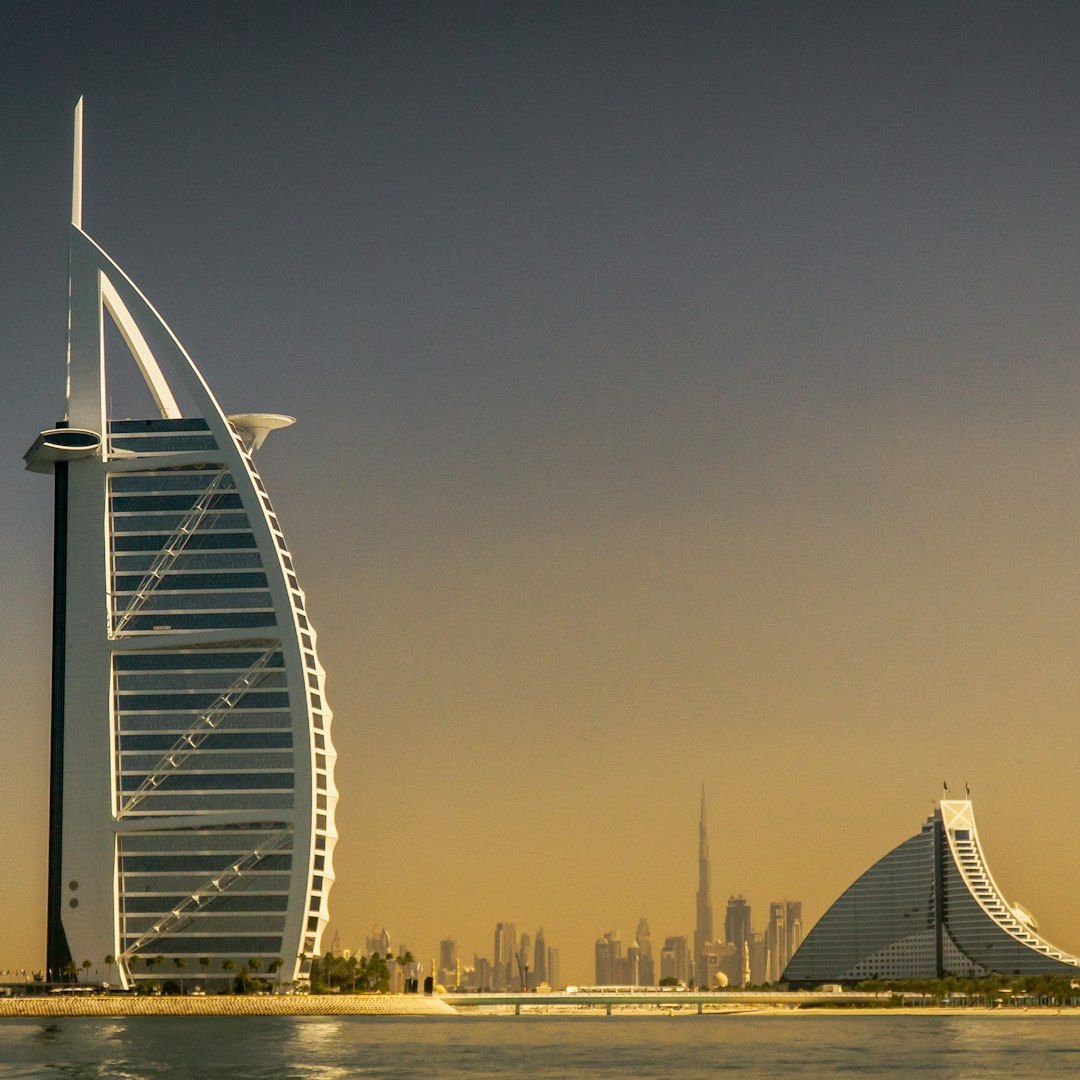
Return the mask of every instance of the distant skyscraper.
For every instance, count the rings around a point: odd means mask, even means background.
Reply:
[[[792,956],[802,942],[802,905],[800,901],[783,900],[771,902],[769,923],[765,938],[767,954],[767,978],[769,982],[778,983]]]
[[[741,954],[743,944],[749,941],[752,933],[751,912],[750,906],[741,895],[729,897],[725,917],[725,937],[728,942],[735,945]]]
[[[514,985],[517,950],[517,939],[515,923],[501,922],[496,925],[494,944],[494,958],[492,976],[493,989],[502,990]]]
[[[560,956],[559,949],[554,947],[547,948],[547,981],[554,990],[562,986],[560,966]]]
[[[448,988],[456,985],[457,960],[456,941],[451,938],[440,940],[439,957],[439,968],[437,978],[439,983]]]
[[[702,971],[706,971],[708,966],[706,959],[706,944],[713,942],[713,910],[711,900],[711,871],[708,845],[704,783],[702,783],[699,831],[699,847],[698,860],[699,882],[696,900],[696,927],[694,935],[694,964],[700,966]],[[697,978],[698,983],[702,982],[702,978]]]
[[[638,985],[647,986],[652,986],[656,985],[654,963],[649,926],[647,919],[643,917],[639,921],[636,933],[636,941],[640,951]]]
[[[725,932],[726,944],[720,970],[727,976],[729,986],[739,987],[749,984],[749,973],[745,971],[744,956],[748,963],[749,955],[749,943],[752,932],[750,907],[742,896],[731,896],[728,901],[725,916]]]
[[[366,951],[368,955],[377,953],[381,956],[385,957],[392,954],[391,939],[387,929],[384,927],[380,929],[373,927],[373,934],[366,939]]]
[[[547,952],[543,927],[537,929],[534,948],[533,977],[532,981],[536,986],[543,982],[549,982],[549,975],[547,959]]]
[[[480,990],[494,989],[493,973],[490,962],[485,958],[474,956],[473,972],[472,981],[473,985],[472,988]]]
[[[785,901],[785,914],[786,940],[784,962],[781,973],[800,946],[802,939],[802,906],[801,901]]]
[[[765,934],[755,932],[751,935],[749,952],[750,966],[750,984],[756,986],[763,985],[767,979],[767,952],[764,939]]]
[[[527,932],[523,932],[520,937],[515,968],[511,978],[511,985],[516,986],[522,985],[523,990],[526,977],[528,977],[528,987],[535,985],[535,980],[532,976],[531,939]]]
[[[703,988],[713,988],[718,985],[718,976],[722,975],[727,979],[725,965],[734,953],[734,947],[719,941],[705,943],[704,950],[695,967],[694,974],[694,981],[697,986]]]
[[[596,941],[595,950],[595,981],[597,985],[612,985],[624,983],[623,972],[623,958],[621,938],[617,931],[609,931]]]
[[[767,963],[767,978],[770,983],[777,983],[787,964],[786,950],[787,946],[786,905],[785,901],[770,902],[770,914],[766,937]]]
[[[661,954],[660,972],[662,981],[673,979],[683,983],[689,983],[689,976],[690,958],[687,936],[672,936],[665,939]]]

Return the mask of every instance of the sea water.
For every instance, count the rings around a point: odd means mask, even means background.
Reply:
[[[181,1017],[0,1019],[0,1077],[132,1080],[210,1078],[237,1080],[372,1078],[590,1078],[815,1077],[934,1077],[962,1080],[1002,1077],[1072,1077],[1080,1074],[1080,1015],[945,1015],[693,1016],[372,1017]]]

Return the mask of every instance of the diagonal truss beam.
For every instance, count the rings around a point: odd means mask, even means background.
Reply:
[[[140,802],[186,761],[227,718],[248,692],[260,685],[273,671],[268,666],[279,647],[276,643],[258,657],[255,662],[228,687],[156,763],[129,798],[121,806],[118,816],[123,817],[131,813]]]
[[[187,925],[193,916],[209,902],[223,894],[238,882],[264,858],[291,843],[293,836],[291,827],[272,834],[256,848],[231,862],[224,870],[208,880],[155,924],[116,958],[124,967],[130,981],[129,961],[150,943]]]
[[[161,550],[155,557],[137,589],[130,598],[126,607],[121,611],[114,611],[109,637],[115,638],[121,636],[125,628],[157,588],[166,574],[173,566],[211,509],[211,505],[229,475],[226,468],[215,472],[211,482],[195,502]]]

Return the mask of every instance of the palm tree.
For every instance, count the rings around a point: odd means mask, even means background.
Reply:
[[[183,983],[183,977],[181,973],[186,967],[186,959],[183,957],[174,957],[173,962],[174,966],[178,974],[181,996],[184,992]]]
[[[222,970],[227,973],[231,973],[235,968],[235,962],[231,959],[228,958],[222,961]]]
[[[366,990],[385,993],[390,991],[390,973],[388,963],[393,957],[388,953],[386,959],[375,951],[362,966],[361,971],[364,980],[363,985]]]
[[[112,966],[116,964],[116,957],[112,954],[108,954],[104,959],[108,971],[111,977],[111,970]]]
[[[88,973],[92,967],[92,962],[88,959],[84,959],[81,965],[81,967],[84,973]]]
[[[66,976],[69,981],[75,981],[77,974],[77,970],[76,965],[70,961],[62,967],[61,975]]]
[[[403,992],[405,988],[405,966],[412,963],[414,958],[408,949],[402,954],[394,957],[394,961],[397,966],[397,970],[401,972],[401,988]]]
[[[205,979],[206,974],[210,965],[210,958],[206,956],[198,958],[198,964],[201,970],[203,979]]]

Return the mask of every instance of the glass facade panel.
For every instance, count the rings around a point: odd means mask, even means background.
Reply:
[[[110,490],[117,496],[134,493],[200,492],[206,488],[209,476],[218,470],[207,468],[191,468],[183,470],[162,470],[146,474],[118,474],[113,476],[110,483]],[[229,476],[220,484],[220,488],[228,491],[235,490],[235,481]]]
[[[214,919],[205,919],[204,931],[209,934],[222,935],[241,933],[253,933],[257,934],[276,933],[280,934],[284,928],[284,920],[283,916],[267,915],[241,916],[218,915]],[[152,930],[156,920],[152,915],[139,918],[129,918],[128,923],[129,933],[138,934]]]
[[[210,770],[231,770],[260,769],[291,772],[294,756],[288,750],[277,753],[265,751],[229,753],[200,746],[185,763],[185,768],[205,774]],[[122,750],[124,769],[136,774],[141,771],[148,774],[157,768],[161,760],[161,751],[149,754],[132,753]]]
[[[125,712],[154,711],[159,713],[172,710],[197,711],[209,709],[214,706],[220,698],[220,694],[193,692],[185,694],[177,693],[146,694],[129,692],[117,695],[117,703]],[[289,705],[289,696],[287,692],[248,690],[243,695],[244,708],[283,708]]]
[[[116,683],[118,692],[133,691],[199,690],[207,688],[219,690],[221,685],[221,676],[219,671],[201,672],[193,670],[176,672],[171,670],[166,672],[152,671],[117,675]],[[270,672],[260,681],[260,688],[264,690],[274,687],[286,687],[285,672]]]
[[[137,512],[146,512],[187,511],[192,508],[199,494],[197,489],[186,494],[173,492],[163,493],[150,493],[138,495],[114,495],[110,501],[110,506],[114,515],[125,515]],[[243,509],[240,494],[224,492],[215,495],[210,502],[209,507],[211,511]],[[119,517],[117,521],[121,526],[130,519]]]
[[[193,611],[209,614],[213,612],[241,610],[257,611],[271,608],[270,592],[244,593],[216,592],[184,593],[167,590],[166,584],[144,599],[129,594],[119,594],[115,596],[117,615],[125,614],[129,608],[142,612],[174,612],[186,614]]]
[[[182,451],[204,451],[217,449],[217,444],[211,435],[191,435],[189,436],[150,436],[146,437],[124,436],[113,437],[110,443],[113,450],[126,449],[142,454],[168,453]]]
[[[262,612],[240,611],[224,613],[194,614],[160,612],[132,617],[125,627],[131,633],[162,631],[176,632],[190,630],[237,629],[270,627],[276,625],[276,618],[272,610]]]
[[[162,955],[166,960],[177,955],[184,956],[201,955],[234,959],[237,968],[249,958],[254,956],[275,958],[281,953],[282,939],[280,935],[244,935],[226,934],[218,935],[210,933],[198,936],[155,937],[155,952],[152,956]],[[135,975],[155,981],[176,976],[170,974],[168,968],[162,968],[156,976],[152,970],[147,977],[144,969],[136,968]],[[138,939],[133,935],[125,939],[125,947],[130,948]]]
[[[145,794],[138,807],[140,816],[146,817],[164,814],[181,814],[259,810],[290,810],[294,804],[291,792],[265,794],[248,792],[223,793],[215,795],[203,794],[180,794],[151,792]]]
[[[175,855],[155,854],[153,855],[128,855],[121,859],[121,873],[127,874],[138,873],[153,874],[160,873],[193,872],[203,874],[218,874],[228,868],[229,858],[223,859],[220,854],[212,855],[177,854]],[[264,858],[256,865],[256,869],[286,871],[291,868],[291,855],[272,855]]]
[[[110,434],[129,434],[195,432],[204,432],[209,430],[207,421],[200,417],[165,419],[161,418],[113,419],[108,422],[108,430]]]
[[[199,748],[201,752],[222,751],[242,749],[248,750],[285,749],[292,747],[292,732],[287,731],[269,732],[216,733],[207,736]],[[170,750],[177,740],[171,734],[163,733],[154,735],[125,736],[121,744],[121,753],[157,750]]]
[[[269,585],[265,574],[258,572],[243,573],[232,571],[223,571],[219,573],[182,573],[174,571],[164,575],[159,589],[166,592],[175,592],[179,590],[264,589]],[[142,585],[145,574],[118,574],[115,579],[116,589],[121,592],[133,592]]]
[[[246,532],[227,531],[215,534],[193,535],[187,542],[184,552],[218,549],[241,549],[258,547],[254,536]],[[140,534],[116,536],[113,541],[113,552],[126,552],[159,551],[170,541],[171,533],[156,534]]]
[[[174,571],[202,570],[207,571],[238,569],[257,569],[263,565],[258,551],[238,552],[229,551],[196,553],[186,551],[177,556]],[[119,554],[114,559],[117,573],[143,574],[150,569],[155,557],[151,552],[142,554]]]
[[[113,528],[117,536],[132,533],[148,533],[165,532],[170,540],[185,522],[185,515],[180,513],[170,513],[148,514],[113,514]],[[215,519],[213,523],[223,530],[239,531],[248,529],[250,525],[247,515],[242,513],[222,513],[211,511]]]
[[[183,717],[176,714],[147,714],[127,714],[117,725],[118,734],[122,734],[142,731],[149,732],[182,734],[188,730]],[[289,729],[289,718],[274,711],[262,713],[240,710],[235,710],[231,715],[230,728],[242,728],[246,730],[272,731]]]
[[[238,672],[244,672],[264,654],[252,649],[241,651],[233,649],[172,650],[165,652],[118,654],[114,657],[114,669],[118,671],[159,670],[181,670],[186,671],[216,669],[228,669]],[[278,651],[272,654],[268,666],[270,670],[283,668],[283,654]]]
[[[277,831],[288,829],[285,822],[269,822],[257,829],[247,826],[229,826],[209,827],[197,830],[187,829],[172,831],[163,830],[125,835],[123,839],[123,849],[125,853],[166,851],[221,852],[234,855],[245,853],[259,846],[266,838],[268,828]]]

